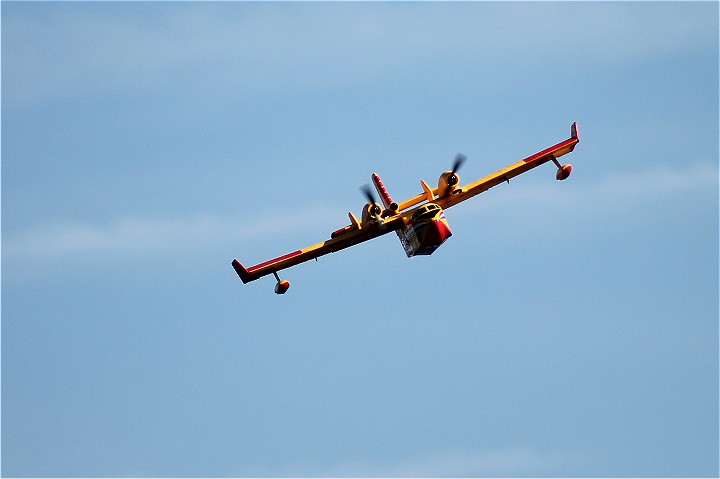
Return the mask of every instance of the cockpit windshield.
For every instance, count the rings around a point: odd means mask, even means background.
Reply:
[[[438,205],[433,203],[428,203],[430,204],[425,205],[414,212],[412,218],[415,220],[426,220],[434,218],[441,209]]]

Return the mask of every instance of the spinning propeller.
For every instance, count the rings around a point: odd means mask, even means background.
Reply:
[[[376,198],[372,190],[368,184],[366,184],[360,188],[369,202],[367,203],[373,205],[369,211],[369,212],[378,219],[379,219],[382,212],[382,208],[377,202]]]
[[[459,178],[456,173],[462,166],[467,159],[466,155],[458,153],[455,158],[450,174],[447,178],[447,182],[449,186],[454,186],[459,183]]]

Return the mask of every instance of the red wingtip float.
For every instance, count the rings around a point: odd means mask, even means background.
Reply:
[[[572,172],[572,166],[559,164],[558,158],[573,151],[579,140],[578,124],[573,122],[570,138],[515,163],[503,169],[462,187],[457,172],[466,158],[463,154],[457,155],[452,169],[441,174],[436,188],[431,188],[425,181],[421,180],[422,193],[400,203],[394,202],[379,176],[374,172],[371,177],[382,204],[377,202],[369,187],[363,190],[368,201],[363,208],[361,219],[349,212],[350,224],[332,232],[328,240],[247,268],[236,259],[232,260],[232,265],[241,280],[246,283],[271,274],[276,277],[275,293],[284,294],[290,287],[290,281],[280,279],[277,273],[282,270],[329,253],[344,249],[393,231],[397,234],[407,256],[430,255],[452,235],[444,213],[446,209],[468,199],[540,165],[551,162],[557,167],[556,180],[566,180]]]

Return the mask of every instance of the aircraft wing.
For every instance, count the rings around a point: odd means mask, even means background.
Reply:
[[[570,138],[504,168],[485,177],[461,187],[452,194],[434,199],[433,202],[437,204],[444,209],[459,203],[483,192],[510,179],[545,163],[552,161],[556,162],[557,158],[573,151],[579,140],[577,123],[573,123]],[[558,170],[558,179],[563,179],[569,175],[571,168],[568,164]],[[567,173],[564,177],[560,177],[561,172]]]
[[[421,182],[424,192],[399,204],[393,209],[387,210],[391,216],[384,218],[379,214],[373,219],[366,219],[365,214],[361,223],[350,213],[351,224],[332,233],[330,239],[247,268],[235,258],[231,264],[243,282],[248,283],[268,274],[275,274],[279,271],[324,255],[350,247],[404,227],[410,224],[414,209],[410,208],[426,201],[435,203],[444,209],[459,203],[529,170],[550,161],[555,162],[559,167],[557,179],[565,179],[570,173],[571,165],[559,166],[557,158],[572,151],[579,140],[577,124],[573,123],[570,138],[476,181],[455,189],[450,193],[438,196],[438,189],[432,189],[425,182]],[[283,294],[289,286],[289,281],[280,282],[279,277],[276,292]]]
[[[344,249],[369,240],[385,234],[403,226],[403,217],[399,215],[386,219],[380,219],[376,222],[362,225],[356,222],[352,225],[337,231],[350,230],[337,236],[333,235],[329,240],[292,252],[271,260],[246,268],[235,258],[232,263],[233,267],[243,282],[247,283],[263,276],[275,273],[279,271],[324,255]]]

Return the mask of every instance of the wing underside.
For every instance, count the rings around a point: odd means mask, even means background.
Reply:
[[[557,144],[528,157],[485,177],[461,187],[451,195],[445,198],[439,198],[435,202],[439,204],[442,208],[447,208],[470,198],[515,177],[536,167],[551,161],[556,162],[558,158],[568,153],[572,152],[579,141],[579,137],[577,123],[573,123],[571,130],[571,138]],[[569,165],[560,166],[561,170],[565,168],[569,172],[570,170]]]
[[[398,217],[361,226],[354,230],[314,245],[292,252],[271,260],[246,268],[235,258],[232,263],[233,267],[241,279],[245,283],[255,280],[259,278],[316,258],[334,252],[356,245],[395,230],[402,226],[402,217]]]

